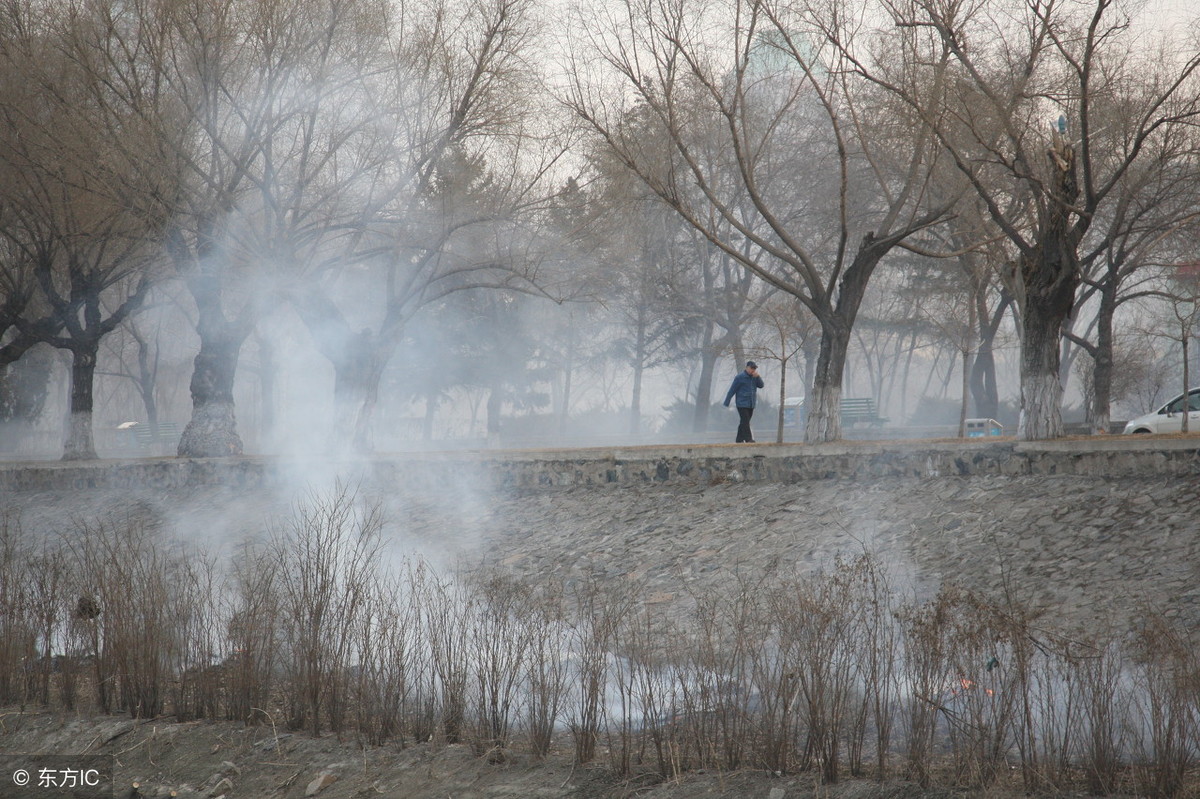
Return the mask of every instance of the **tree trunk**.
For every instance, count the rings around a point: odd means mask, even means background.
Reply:
[[[807,336],[802,346],[805,361],[804,366],[803,389],[806,394],[811,395],[815,381],[816,368],[820,353],[820,337],[811,335]],[[809,401],[807,397],[798,410],[798,416],[797,423],[803,427],[807,424]]]
[[[822,321],[821,344],[814,377],[812,395],[808,408],[804,439],[806,443],[817,443],[841,439],[840,405],[842,389],[842,379],[850,336],[850,327],[841,323],[840,319],[835,318],[829,322]]]
[[[1063,435],[1061,411],[1062,387],[1059,370],[1061,364],[1060,345],[1063,326],[1071,311],[1080,278],[1076,234],[1069,228],[1070,209],[1079,192],[1075,177],[1075,158],[1071,147],[1057,140],[1049,155],[1054,171],[1054,180],[1040,220],[1038,246],[1034,252],[1023,255],[1021,261],[1023,300],[1021,307],[1021,409],[1017,436],[1023,440],[1053,439]]]
[[[999,418],[999,401],[995,370],[995,363],[992,339],[980,339],[979,349],[972,363],[970,387],[976,414],[984,418]]]
[[[197,306],[198,317],[197,330],[201,347],[195,358],[190,388],[193,405],[192,417],[182,433],[177,452],[180,457],[206,457],[239,456],[243,453],[243,443],[237,432],[233,387],[241,346],[253,328],[247,325],[236,326],[226,318],[222,304],[220,275],[201,270],[192,274],[186,283]]]
[[[718,354],[712,344],[713,334],[713,326],[711,322],[706,325],[704,337],[700,353],[701,365],[696,391],[692,428],[693,432],[700,433],[707,431],[710,411],[712,403],[712,384]]]
[[[486,405],[486,435],[488,446],[493,447],[499,446],[500,427],[503,398],[502,390],[499,386],[495,386],[490,390]]]
[[[965,341],[961,353],[962,359],[961,394],[958,436],[962,438],[966,437],[966,422],[969,413],[971,362],[971,341]],[[976,306],[972,299],[969,305],[969,323],[966,329],[971,337],[976,335]]]
[[[738,334],[732,337],[732,342],[731,346],[735,363],[735,372],[743,369],[748,360],[740,330]]]
[[[1191,405],[1189,393],[1190,389],[1190,373],[1189,350],[1190,329],[1188,323],[1183,322],[1181,332],[1181,338],[1183,365],[1183,405],[1181,411],[1181,432],[1186,435],[1189,431],[1189,424],[1191,409]]]
[[[1061,402],[1063,392],[1059,374],[1060,358],[1060,324],[1065,317],[1043,303],[1027,303],[1023,315],[1023,332],[1021,344],[1021,407],[1017,435],[1021,440],[1040,440],[1061,437],[1063,433]]]
[[[959,438],[966,438],[966,421],[968,417],[968,408],[970,396],[969,389],[969,378],[971,370],[970,365],[971,358],[969,349],[964,348],[961,353],[962,361],[962,388],[959,417],[958,434]]]
[[[83,460],[96,458],[93,436],[93,387],[98,345],[78,347],[72,350],[71,393],[68,428],[64,448],[63,460]]]
[[[312,290],[292,297],[292,305],[313,336],[314,344],[320,353],[330,361],[335,373],[333,426],[326,447],[330,452],[344,454],[351,452],[366,453],[373,449],[372,428],[382,374],[394,352],[405,326],[396,319],[385,320],[377,334],[367,327],[355,332],[335,304],[322,291]]]
[[[629,429],[630,434],[635,436],[640,433],[640,415],[641,397],[645,355],[645,332],[646,326],[644,308],[640,308],[638,318],[637,333],[633,363],[633,385],[630,410]]]
[[[916,350],[916,346],[910,345],[905,353],[903,365],[901,369],[901,386],[900,390],[901,402],[901,418],[906,419],[910,418],[910,414],[908,408],[909,386],[912,376],[912,366]],[[916,344],[915,330],[912,341]]]
[[[821,341],[813,383],[813,393],[806,422],[804,439],[807,444],[841,439],[841,420],[840,407],[843,377],[852,329],[871,275],[881,259],[894,244],[894,240],[879,240],[869,232],[863,239],[853,261],[843,274],[838,287],[838,300],[831,313],[817,317],[821,327]]]
[[[390,350],[377,341],[369,329],[364,329],[357,334],[348,337],[341,348],[339,356],[332,360],[335,371],[334,399],[335,417],[328,448],[330,452],[340,454],[369,452],[373,449],[372,438],[373,415],[378,403],[378,391],[385,365],[390,356]]]
[[[784,432],[786,389],[787,382],[786,378],[788,359],[786,356],[781,356],[780,364],[779,383],[779,392],[778,397],[776,443],[783,444]]]
[[[236,416],[233,395],[233,386],[242,340],[228,329],[229,325],[223,325],[220,331],[202,326],[200,350],[195,358],[190,388],[193,404],[192,417],[182,433],[177,454],[182,457],[207,457],[238,456],[243,453],[243,444],[237,432]]]
[[[145,409],[148,423],[153,434],[157,437],[159,419],[156,398],[157,352],[152,356],[148,342],[134,330],[133,336],[137,345],[138,355],[138,374],[137,387]]]
[[[1106,283],[1101,292],[1097,320],[1097,346],[1094,354],[1093,375],[1093,400],[1091,418],[1093,434],[1109,434],[1111,423],[1111,400],[1113,369],[1113,319],[1116,307],[1115,294],[1115,285],[1111,291]]]
[[[432,392],[425,397],[425,412],[422,427],[422,440],[426,442],[432,441],[433,437],[434,422],[438,403],[438,395]]]
[[[566,437],[572,390],[573,368],[576,346],[576,332],[574,324],[569,324],[567,334],[567,344],[563,369],[558,424],[559,438]]]
[[[994,351],[994,342],[1009,303],[1008,297],[1002,298],[989,316],[984,295],[978,294],[975,299],[977,304],[976,318],[979,329],[976,353],[972,363],[971,376],[971,391],[976,415],[985,418],[999,419],[999,400]]]

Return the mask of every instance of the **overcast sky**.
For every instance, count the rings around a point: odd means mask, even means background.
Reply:
[[[1183,26],[1189,21],[1196,21],[1199,9],[1195,0],[1147,0],[1147,19],[1161,20],[1161,24],[1167,27],[1178,27],[1182,29],[1177,32],[1184,33]]]

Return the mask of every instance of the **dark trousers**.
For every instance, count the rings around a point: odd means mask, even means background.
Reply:
[[[753,443],[753,438],[750,426],[750,422],[754,409],[749,407],[743,407],[739,406],[737,409],[740,420],[735,443]]]

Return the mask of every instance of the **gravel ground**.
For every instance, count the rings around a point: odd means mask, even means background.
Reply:
[[[614,584],[629,583],[665,602],[694,593],[728,589],[773,567],[812,573],[833,567],[836,558],[870,553],[885,563],[893,585],[922,598],[950,579],[996,600],[1021,600],[1066,627],[1092,629],[1099,623],[1126,626],[1149,606],[1200,630],[1200,477],[1114,479],[1092,476],[979,476],[883,479],[867,482],[831,478],[786,484],[724,482],[713,485],[658,485],[486,492],[461,484],[448,491],[358,485],[359,500],[382,506],[388,539],[398,556],[418,556],[444,567],[492,565],[532,578],[597,578]],[[228,557],[240,543],[288,522],[297,507],[323,492],[308,486],[293,493],[210,487],[148,491],[91,490],[17,493],[0,499],[0,514],[19,522],[26,533],[60,533],[136,515],[192,544]]]
[[[585,576],[637,582],[659,597],[729,589],[739,579],[779,566],[811,573],[830,568],[836,559],[871,553],[885,564],[894,586],[925,598],[950,579],[997,601],[1016,599],[1043,613],[1046,620],[1070,629],[1095,629],[1099,623],[1126,626],[1149,606],[1200,627],[1200,480],[1121,480],[1068,476],[1062,477],[992,477],[883,480],[867,484],[840,480],[812,481],[788,485],[724,484],[686,489],[659,487],[552,491],[503,497],[456,520],[455,526],[468,545],[462,551],[525,575]],[[427,529],[435,520],[417,511],[410,518],[415,529]]]

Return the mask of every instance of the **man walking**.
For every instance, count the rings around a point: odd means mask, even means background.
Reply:
[[[758,374],[756,362],[748,361],[745,370],[741,372],[734,378],[724,401],[724,406],[729,407],[730,401],[736,397],[735,405],[739,414],[739,426],[737,432],[736,443],[754,443],[750,427],[750,422],[756,402],[756,390],[764,387],[764,382]]]

